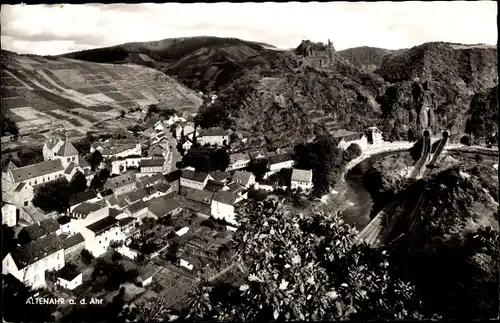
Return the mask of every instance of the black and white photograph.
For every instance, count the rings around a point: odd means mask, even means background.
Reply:
[[[500,318],[499,187],[497,1],[400,1],[390,2],[103,3],[1,4],[1,30],[2,312],[3,322],[147,322],[396,321],[494,320]]]

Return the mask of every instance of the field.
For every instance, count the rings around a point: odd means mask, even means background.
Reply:
[[[105,121],[109,120],[112,129],[121,126],[114,120],[123,111],[152,104],[164,105],[182,112],[196,113],[202,101],[198,94],[181,85],[175,80],[153,69],[129,64],[125,65],[103,64],[87,62],[64,58],[54,58],[48,59],[36,56],[25,56],[2,52],[2,66],[1,101],[2,113],[17,123],[21,137],[40,132],[44,132],[54,128],[72,130],[73,134],[84,135],[87,131],[107,130]]]

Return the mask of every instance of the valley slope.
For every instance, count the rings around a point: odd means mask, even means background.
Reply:
[[[123,130],[126,126],[140,121],[142,108],[152,104],[188,113],[196,113],[202,102],[200,95],[180,84],[174,79],[152,68],[131,64],[103,64],[64,58],[46,58],[34,55],[18,55],[12,52],[2,51],[1,57],[2,71],[1,99],[3,115],[16,123],[22,140],[30,141],[29,137],[23,137],[24,134],[36,134],[30,139],[43,140],[44,135],[39,133],[57,129],[68,129],[70,137],[83,136],[89,131]],[[126,114],[126,118],[120,118],[123,110]],[[120,122],[115,122],[118,117]]]
[[[360,132],[368,126],[376,125],[382,129],[386,139],[397,140],[410,138],[428,128],[437,134],[445,129],[452,132],[454,140],[464,134],[473,96],[497,86],[497,46],[455,44],[439,42],[428,43],[405,50],[392,51],[378,48],[362,47],[336,52],[334,48],[320,43],[302,42],[309,48],[306,55],[298,50],[281,51],[259,44],[242,40],[210,37],[194,37],[124,45],[68,54],[63,56],[87,60],[98,60],[118,63],[131,62],[153,67],[173,77],[194,90],[218,94],[215,104],[201,106],[201,125],[233,127],[246,134],[268,144],[302,141],[312,138],[315,134],[335,131],[338,127]]]

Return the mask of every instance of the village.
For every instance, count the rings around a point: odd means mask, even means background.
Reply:
[[[232,239],[239,226],[237,219],[238,206],[259,192],[270,195],[277,190],[290,191],[306,196],[313,190],[313,170],[294,168],[293,147],[281,147],[274,151],[268,151],[264,145],[245,145],[249,138],[239,138],[237,145],[230,141],[238,135],[222,128],[199,129],[189,118],[174,115],[157,122],[135,139],[109,139],[92,142],[88,156],[82,156],[68,138],[55,136],[47,140],[43,147],[43,162],[18,168],[12,161],[2,171],[2,224],[15,231],[16,247],[4,254],[2,274],[11,275],[30,289],[46,298],[83,299],[111,299],[120,285],[127,285],[127,302],[137,304],[159,296],[164,296],[175,306],[196,286],[201,278],[207,281],[219,278],[228,272],[239,273],[243,270],[234,255]],[[204,172],[183,164],[183,157],[194,147],[208,147],[227,151],[229,163],[226,169]],[[73,184],[78,176],[82,179],[84,188],[71,195],[67,207],[47,212],[36,206],[42,194],[50,185],[60,181]],[[373,127],[362,134],[340,129],[331,130],[341,150],[355,143],[362,149],[384,142],[379,130]],[[250,164],[264,165],[264,173],[253,174]],[[59,306],[60,318],[70,311],[67,301]]]

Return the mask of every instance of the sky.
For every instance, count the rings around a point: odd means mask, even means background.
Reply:
[[[361,46],[370,46],[391,49],[407,48],[431,41],[443,41],[468,44],[497,44],[497,6],[495,1],[458,1],[430,2],[361,2],[255,3],[126,4],[44,5],[2,5],[0,14],[1,22],[1,48],[23,54],[52,55],[131,42],[151,41],[179,37],[202,36],[232,37],[271,44],[279,48],[290,48],[298,46],[303,39],[325,42],[330,39],[337,50]]]

